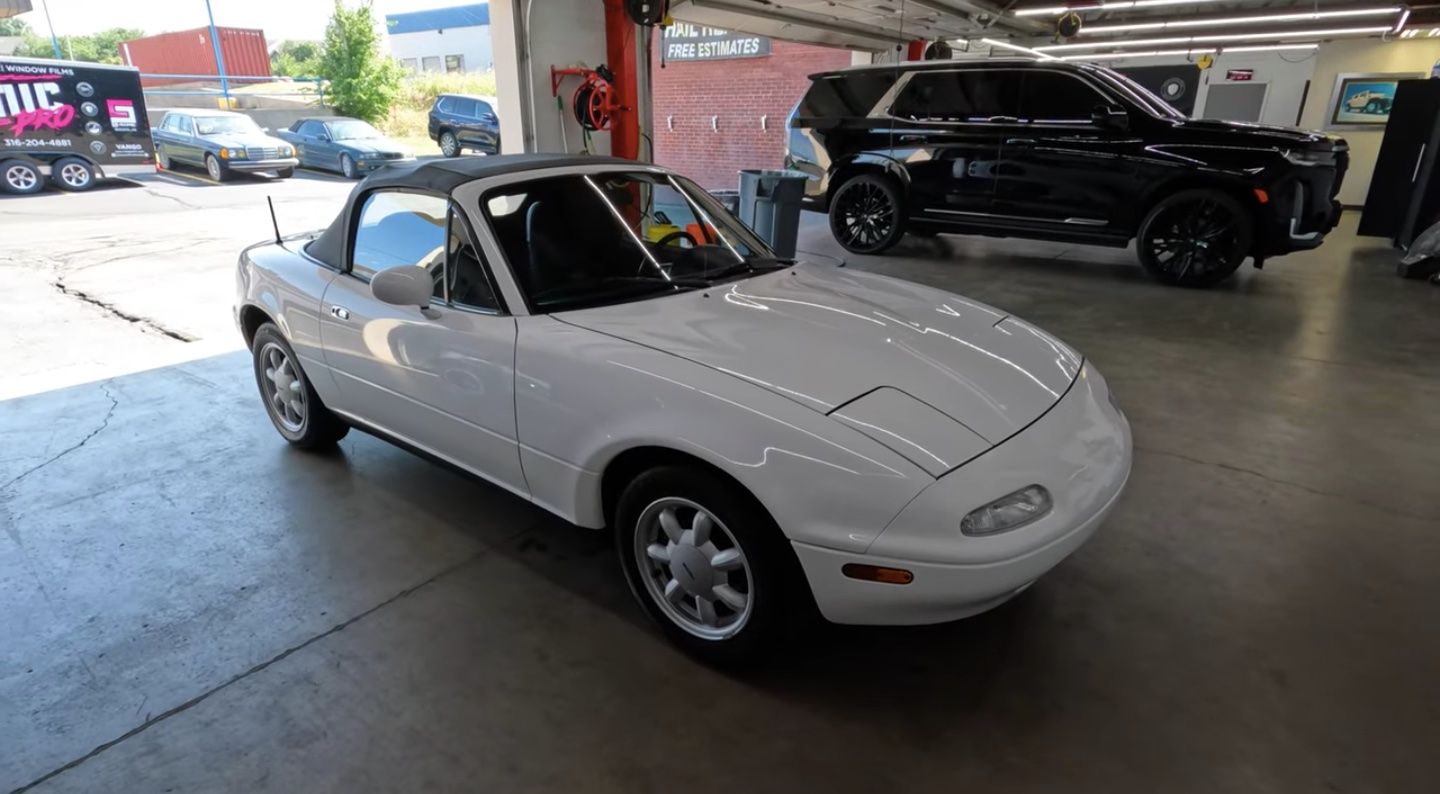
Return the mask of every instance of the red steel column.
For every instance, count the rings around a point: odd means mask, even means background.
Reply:
[[[912,40],[908,42],[906,56],[906,61],[917,61],[922,60],[926,43],[924,40]]]
[[[640,149],[640,127],[637,79],[637,33],[634,24],[625,11],[623,0],[605,0],[605,28],[608,66],[614,74],[615,102],[619,107],[612,116],[611,143],[612,156],[638,160]]]

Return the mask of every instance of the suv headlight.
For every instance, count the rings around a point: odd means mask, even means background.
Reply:
[[[1300,150],[1286,150],[1283,154],[1286,160],[1296,165],[1308,167],[1333,164],[1334,156],[1332,152]]]
[[[1052,509],[1052,499],[1047,489],[1037,484],[1033,484],[1005,496],[971,512],[960,521],[960,528],[963,534],[971,536],[981,536],[990,535],[1018,528],[1042,517]]]

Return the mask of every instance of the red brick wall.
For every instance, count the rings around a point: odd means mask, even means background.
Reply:
[[[656,162],[684,173],[706,188],[735,188],[741,168],[779,168],[782,164],[785,141],[785,119],[808,86],[808,74],[851,65],[850,51],[772,40],[772,55],[756,58],[710,61],[670,62],[661,70],[656,49],[653,59],[653,98]],[[711,116],[718,116],[718,132],[711,131]],[[767,129],[761,130],[760,117],[768,114]],[[673,117],[673,130],[667,129],[667,117]]]

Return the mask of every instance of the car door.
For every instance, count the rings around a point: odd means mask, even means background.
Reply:
[[[334,139],[334,132],[329,125],[323,122],[313,120],[308,122],[305,128],[307,135],[307,144],[311,149],[309,163],[312,167],[338,170],[339,166],[338,154],[339,148]]]
[[[1136,141],[1122,119],[1097,119],[1097,109],[1125,107],[1094,83],[1070,72],[1038,67],[1025,72],[1021,89],[1020,124],[1005,137],[998,178],[996,213],[1042,222],[1094,230],[1116,227],[1134,193],[1133,163],[1123,155]]]
[[[450,110],[456,135],[462,144],[471,144],[477,142],[479,134],[479,114],[476,100],[466,97],[453,97],[450,102]]]
[[[317,122],[307,120],[299,123],[292,131],[287,134],[282,133],[280,137],[294,145],[300,165],[307,167],[316,167],[318,164],[316,151],[315,153]]]
[[[912,211],[935,220],[972,221],[992,213],[997,184],[995,167],[1000,157],[1003,138],[1017,120],[1019,72],[1013,69],[969,69],[955,70],[923,70],[914,72],[898,91],[890,112],[894,122],[892,157],[904,163],[910,177]]]
[[[498,119],[492,106],[486,100],[474,100],[476,116],[474,123],[474,131],[472,140],[480,146],[488,150],[498,150]]]
[[[470,470],[518,493],[527,493],[519,459],[514,410],[514,356],[517,326],[496,297],[493,280],[467,223],[444,198],[426,193],[382,189],[365,196],[349,249],[349,268],[330,283],[322,297],[320,337],[325,360],[335,377],[339,395],[333,408],[414,446]],[[368,282],[374,273],[390,267],[427,267],[435,280],[435,293],[428,307],[394,306],[374,298]]]

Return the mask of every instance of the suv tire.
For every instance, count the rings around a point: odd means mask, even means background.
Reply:
[[[447,157],[455,157],[461,155],[461,148],[458,141],[453,132],[447,130],[442,132],[439,138],[439,144],[443,155]]]
[[[879,254],[894,246],[905,234],[905,212],[902,194],[894,179],[880,174],[863,174],[851,178],[840,185],[831,200],[828,214],[831,230],[837,242],[849,252],[860,254]]]
[[[1149,273],[1163,283],[1187,287],[1210,287],[1223,281],[1233,274],[1249,253],[1253,236],[1253,216],[1240,202],[1228,194],[1214,189],[1203,188],[1183,190],[1166,197],[1153,207],[1141,223],[1136,239],[1137,257]]]

